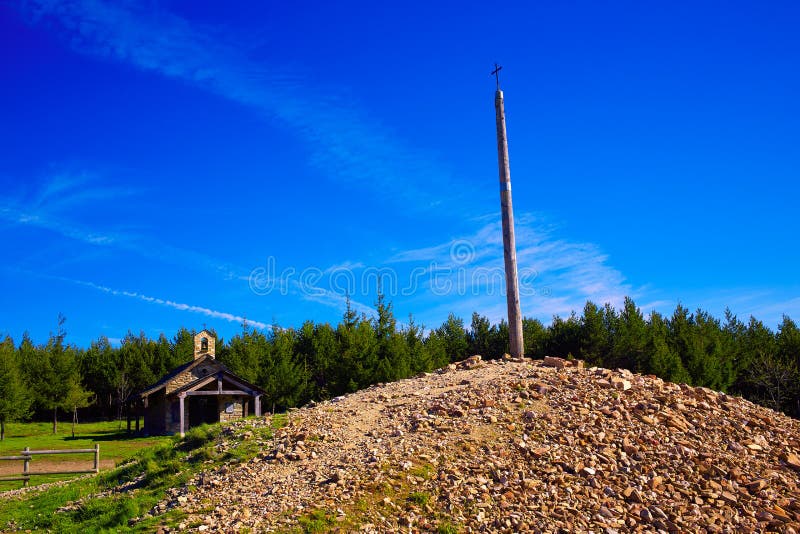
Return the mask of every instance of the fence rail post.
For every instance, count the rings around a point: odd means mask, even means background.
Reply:
[[[23,479],[23,487],[27,487],[29,480],[29,466],[31,457],[30,452],[30,448],[26,446],[23,452],[23,456],[25,456],[23,468],[23,477],[27,477]]]
[[[99,473],[99,443],[95,443],[94,449],[94,469],[95,473]]]

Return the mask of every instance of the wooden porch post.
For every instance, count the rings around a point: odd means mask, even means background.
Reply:
[[[261,408],[260,401],[261,395],[257,395],[254,398],[255,417],[260,417],[261,415]]]
[[[183,437],[185,436],[185,401],[186,393],[179,393],[180,420],[180,436]]]

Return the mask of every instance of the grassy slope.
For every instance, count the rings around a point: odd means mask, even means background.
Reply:
[[[255,430],[249,428],[228,430],[225,440],[221,439],[221,425],[206,425],[192,429],[184,438],[163,438],[162,443],[143,449],[134,455],[132,460],[117,468],[99,475],[74,481],[64,485],[26,494],[18,498],[13,497],[0,500],[0,531],[29,530],[50,530],[58,532],[93,532],[111,530],[118,532],[129,531],[152,532],[160,525],[176,525],[182,518],[179,512],[173,511],[129,524],[129,519],[142,517],[157,503],[165,497],[167,489],[185,484],[195,473],[228,463],[235,463],[248,460],[260,451],[259,441],[271,437],[272,429],[286,420],[283,416],[275,416],[271,425]],[[119,490],[119,485],[127,485],[124,490]]]

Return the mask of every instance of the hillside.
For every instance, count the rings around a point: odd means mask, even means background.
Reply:
[[[586,369],[563,360],[482,362],[475,357],[435,373],[377,387],[291,412],[288,425],[280,430],[259,456],[240,466],[224,467],[194,478],[186,487],[173,489],[171,501],[160,504],[154,511],[179,507],[190,514],[182,525],[204,531],[328,529],[379,531],[413,530],[446,532],[473,531],[625,531],[722,532],[800,531],[799,471],[800,422],[736,397],[621,371]]]

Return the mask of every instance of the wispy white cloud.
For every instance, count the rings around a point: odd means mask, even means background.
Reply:
[[[93,245],[104,246],[119,244],[124,241],[121,235],[113,233],[105,233],[92,230],[82,225],[63,219],[41,210],[36,211],[13,205],[0,205],[0,218],[10,223],[52,231],[65,237]]]
[[[365,264],[362,262],[356,262],[347,260],[330,266],[323,271],[326,274],[334,273],[340,271],[345,271],[359,269],[364,268]]]
[[[140,191],[126,187],[108,186],[99,176],[83,171],[56,171],[49,174],[42,180],[19,180],[24,185],[14,190],[7,189],[0,193],[0,219],[12,224],[32,227],[50,231],[66,237],[93,245],[102,246],[120,245],[131,240],[132,236],[117,230],[99,230],[80,223],[75,220],[75,214],[87,211],[99,204],[115,202],[122,198],[138,195]]]
[[[124,202],[124,198],[136,195],[138,192],[128,188],[123,188],[106,188],[102,189],[88,188],[77,191],[73,191],[67,196],[63,196],[57,199],[47,199],[46,207],[53,212],[63,212],[78,206],[87,204],[93,202],[98,202],[111,200],[115,201]]]
[[[15,225],[27,226],[44,230],[98,247],[90,250],[101,250],[108,248],[132,252],[143,257],[209,270],[220,275],[225,279],[237,279],[259,284],[275,284],[276,291],[283,294],[291,294],[307,302],[312,302],[343,311],[346,307],[346,295],[309,284],[309,278],[284,279],[285,273],[271,274],[264,269],[247,270],[215,259],[194,251],[170,245],[155,238],[134,233],[106,232],[92,230],[70,219],[69,214],[59,215],[66,203],[81,208],[89,206],[93,197],[88,195],[74,195],[75,191],[84,188],[95,190],[94,198],[113,198],[115,190],[97,184],[96,177],[84,172],[72,173],[56,173],[40,183],[32,190],[17,198],[0,198],[0,219]],[[106,287],[70,280],[111,294],[137,298],[178,309],[208,314],[217,313],[212,310],[128,292],[112,290]],[[363,268],[364,263],[346,261],[331,266],[323,271],[328,275],[343,271],[351,271]],[[350,306],[355,311],[370,316],[375,314],[375,308],[351,298]],[[59,260],[62,264],[78,257],[73,253],[65,259]],[[49,277],[46,273],[41,272],[37,276]],[[218,317],[227,320],[227,315],[223,314]]]
[[[141,293],[116,289],[89,281],[82,280],[39,272],[35,272],[4,266],[5,270],[38,278],[68,283],[93,289],[109,295],[124,297],[177,310],[200,314],[213,318],[230,322],[241,323],[246,321],[248,325],[261,329],[272,329],[277,327],[270,324],[227,312],[196,305],[178,302],[170,299],[149,296]]]
[[[782,298],[778,296],[774,296],[768,301],[754,302],[748,314],[761,319],[769,321],[769,324],[778,324],[784,315],[788,316],[797,322],[800,322],[800,297],[788,298]]]
[[[317,286],[312,287],[296,285],[303,300],[320,304],[342,311],[347,308],[348,300],[347,296],[335,291]],[[349,302],[350,308],[357,313],[371,317],[377,315],[377,310],[373,307],[358,301],[351,298]]]
[[[177,302],[171,300],[148,296],[135,292],[114,289],[86,281],[63,278],[59,278],[75,284],[94,289],[110,295],[126,297],[183,311],[200,314],[216,319],[224,320],[229,322],[242,323],[246,321],[248,325],[261,329],[273,329],[272,325],[226,312],[215,310],[200,306]]]
[[[447,258],[453,243],[449,241],[437,245],[413,249],[397,252],[386,260],[387,264],[402,263],[432,262],[438,259]]]
[[[357,288],[348,283],[341,287],[336,282],[341,276],[349,281],[356,271],[364,269],[364,264],[360,262],[345,261],[332,265],[327,268],[309,267],[302,269],[291,267],[285,268],[278,272],[276,257],[269,256],[263,266],[259,266],[251,270],[248,276],[240,276],[239,280],[246,280],[253,294],[263,296],[272,294],[296,296],[305,301],[317,303],[343,311],[346,309],[348,301],[352,310],[369,315],[374,315],[374,308],[355,299]]]
[[[150,4],[145,8],[132,3],[106,2],[99,0],[31,0],[25,3],[25,11],[32,21],[54,21],[68,32],[73,48],[82,53],[129,64],[141,69],[186,82],[227,99],[253,108],[270,120],[277,120],[306,143],[310,152],[310,163],[326,176],[361,188],[370,187],[374,195],[401,202],[405,208],[428,209],[436,203],[436,197],[429,184],[436,183],[446,187],[450,174],[437,159],[400,140],[365,111],[348,95],[331,87],[313,88],[300,77],[278,73],[275,65],[266,65],[250,60],[230,38],[211,27],[194,24]]]
[[[83,185],[87,185],[90,180],[88,174],[84,172],[72,173],[59,172],[51,176],[47,183],[44,184],[37,193],[33,205],[36,207],[40,207],[46,204],[49,199],[63,200],[64,194],[68,197],[70,193],[75,191],[79,187]]]
[[[396,252],[381,263],[370,265],[357,261],[343,262],[327,268],[290,269],[290,276],[277,275],[274,262],[251,273],[250,285],[258,295],[279,291],[300,296],[304,300],[343,310],[349,294],[353,309],[374,316],[374,307],[358,302],[358,298],[376,295],[378,289],[401,310],[417,311],[423,320],[437,323],[453,312],[466,317],[474,310],[496,321],[506,316],[505,281],[500,223],[486,218],[476,218],[474,231],[437,244]],[[638,297],[642,292],[628,283],[598,246],[561,237],[557,228],[541,217],[521,215],[517,224],[519,275],[523,313],[527,316],[546,319],[553,315],[565,316],[574,311],[580,312],[587,300],[620,307],[626,296]]]
[[[127,197],[141,195],[141,191],[128,187],[111,186],[103,183],[102,178],[83,170],[75,172],[56,172],[50,175],[36,193],[35,197],[31,201],[24,203],[33,210],[45,210],[49,213],[61,213],[92,202],[118,201]]]
[[[190,249],[173,246],[157,238],[128,230],[118,230],[113,221],[106,223],[106,228],[90,227],[77,221],[73,215],[92,208],[96,202],[117,201],[122,197],[140,195],[141,191],[129,188],[106,186],[100,177],[85,171],[72,172],[56,172],[39,181],[32,189],[16,196],[6,195],[0,197],[0,219],[12,224],[45,230],[67,238],[101,248],[105,247],[132,252],[143,257],[169,263],[212,271],[227,279],[245,276],[246,270]]]
[[[595,244],[571,240],[558,235],[557,228],[542,218],[522,213],[517,219],[516,238],[521,300],[524,314],[530,316],[567,315],[573,310],[580,311],[587,300],[621,306],[625,296],[636,296],[639,292],[628,283],[620,271],[611,266],[607,255]],[[464,295],[465,299],[448,298],[448,305],[461,311],[469,308],[488,316],[490,312],[505,317],[505,288],[502,235],[499,221],[489,222],[483,220],[481,226],[471,234],[463,235],[444,243],[397,253],[388,259],[388,263],[418,264],[426,273],[424,287],[415,295],[415,299],[427,299],[427,294],[451,288],[454,296]]]

